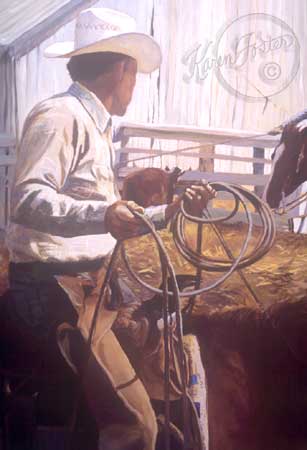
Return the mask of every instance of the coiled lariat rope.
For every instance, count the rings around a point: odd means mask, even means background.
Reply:
[[[160,291],[163,295],[164,342],[165,352],[164,362],[165,368],[165,382],[164,387],[165,409],[165,450],[170,450],[170,349],[171,345],[169,304],[168,300],[170,292],[168,290],[168,281],[170,277],[172,284],[172,293],[175,306],[176,328],[178,343],[180,366],[180,371],[181,387],[183,407],[183,419],[185,430],[184,434],[185,448],[189,448],[189,442],[187,442],[188,430],[186,429],[188,421],[187,415],[189,398],[187,392],[187,386],[185,360],[183,341],[183,331],[182,318],[180,306],[179,290],[175,272],[162,240],[156,231],[153,224],[143,215],[133,210],[130,211],[145,224],[149,232],[153,237],[157,245],[159,253],[162,275],[162,290]],[[112,272],[120,249],[122,247],[122,242],[118,241],[113,251],[104,281],[102,285],[92,320],[87,344],[89,352],[95,331],[99,312],[106,289],[110,281]]]
[[[184,202],[182,200],[180,210],[175,217],[172,226],[172,231],[175,244],[180,254],[195,267],[199,269],[211,272],[226,272],[220,278],[209,285],[178,293],[180,298],[193,296],[202,294],[211,290],[217,287],[221,284],[236,270],[245,268],[261,259],[270,249],[274,241],[276,233],[276,227],[272,213],[267,204],[250,191],[240,186],[217,182],[213,182],[209,185],[218,192],[228,192],[233,196],[235,203],[233,210],[223,217],[209,217],[209,211],[205,210],[202,217],[192,216],[185,210]],[[184,227],[186,220],[201,225],[211,225],[214,229],[224,249],[227,253],[227,259],[215,258],[211,258],[203,255],[199,250],[195,250],[190,247],[186,239]],[[234,256],[222,236],[218,229],[218,225],[226,222],[234,217],[239,209],[241,204],[245,214],[248,228],[245,236],[238,256]],[[253,225],[252,216],[248,208],[248,204],[251,204],[261,221],[261,233],[252,250],[247,253],[248,248],[251,240]],[[139,284],[156,294],[163,294],[162,290],[147,283],[138,276],[132,269],[123,246],[122,249],[122,257],[129,273]],[[168,295],[172,295],[172,292],[168,291]]]
[[[259,305],[259,300],[241,270],[256,262],[266,254],[273,244],[276,233],[275,223],[271,211],[267,205],[254,194],[241,186],[214,182],[209,185],[218,192],[227,192],[231,194],[235,202],[233,210],[225,216],[217,218],[212,217],[207,209],[203,210],[202,217],[192,216],[186,211],[184,201],[181,202],[180,209],[174,218],[172,226],[172,231],[175,244],[180,254],[196,268],[197,274],[195,288],[180,292],[173,266],[160,236],[155,229],[153,224],[142,214],[133,210],[130,211],[144,224],[156,243],[158,250],[161,267],[162,281],[162,289],[152,286],[141,279],[132,269],[125,251],[123,242],[118,241],[113,252],[94,312],[88,339],[88,346],[89,352],[95,331],[98,315],[106,289],[110,281],[116,259],[120,251],[128,272],[134,280],[150,291],[163,296],[164,348],[165,382],[164,386],[165,408],[165,450],[170,450],[170,351],[172,347],[170,326],[172,318],[169,308],[169,296],[173,297],[176,321],[175,335],[178,341],[181,386],[183,410],[184,436],[184,449],[191,448],[191,441],[188,426],[189,421],[188,408],[191,402],[187,391],[186,364],[183,341],[183,326],[180,299],[186,297],[193,298],[193,304],[196,296],[207,292],[223,283],[235,270],[239,271],[241,278]],[[248,228],[238,256],[233,255],[219,229],[218,225],[226,222],[235,216],[241,206],[245,213]],[[210,258],[202,254],[202,225],[210,225],[219,239],[228,259],[216,258]],[[247,252],[251,240],[253,226],[252,217],[247,204],[252,205],[261,220],[262,231],[252,250]],[[188,244],[185,234],[185,221],[189,221],[198,225],[197,240],[197,250],[192,249]],[[219,272],[224,273],[219,279],[206,286],[201,286],[201,275],[203,270],[211,272]],[[173,287],[169,291],[169,286]]]

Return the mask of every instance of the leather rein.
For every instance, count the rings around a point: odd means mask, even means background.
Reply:
[[[307,201],[307,192],[306,192],[302,194],[292,201],[285,203],[285,195],[283,191],[282,193],[282,206],[274,209],[273,210],[274,213],[281,216],[286,214],[292,210],[299,206],[303,203]],[[307,216],[307,214],[300,216],[300,218],[303,218]]]

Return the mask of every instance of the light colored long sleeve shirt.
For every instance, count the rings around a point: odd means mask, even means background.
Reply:
[[[46,262],[61,262],[93,260],[108,255],[115,246],[115,239],[105,230],[104,219],[107,207],[120,198],[114,178],[113,165],[115,158],[112,142],[111,117],[102,103],[94,94],[78,83],[73,83],[67,92],[51,98],[40,103],[34,108],[26,119],[18,155],[11,199],[11,220],[7,230],[6,242],[10,253],[10,261],[17,262],[39,261]],[[164,226],[165,206],[150,208],[145,212],[158,227]]]

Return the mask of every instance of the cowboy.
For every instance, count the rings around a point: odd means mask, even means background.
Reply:
[[[131,207],[139,211],[138,205],[120,200],[113,174],[114,152],[112,141],[112,115],[124,115],[132,97],[137,72],[149,73],[158,68],[162,59],[159,46],[149,35],[135,32],[135,21],[127,15],[110,9],[92,8],[82,12],[76,22],[75,41],[71,43],[56,43],[46,50],[46,56],[70,58],[67,67],[73,82],[68,91],[41,102],[31,111],[25,122],[19,150],[11,203],[11,220],[7,233],[7,244],[10,254],[9,274],[11,291],[10,316],[15,328],[31,342],[31,352],[36,351],[38,356],[50,351],[49,338],[55,326],[62,322],[76,324],[80,312],[68,294],[75,289],[80,275],[99,269],[114,247],[117,240],[137,236],[143,232],[142,223],[131,213]],[[133,370],[111,331],[111,326],[117,314],[105,307],[103,314],[109,324],[101,334],[89,363],[93,370],[84,381],[100,431],[101,448],[107,448],[108,435],[112,435],[114,449],[116,439],[122,438],[118,432],[103,430],[100,416],[101,404],[97,406],[96,387],[103,379],[109,393],[114,387],[119,397],[107,402],[107,394],[101,403],[124,405],[130,412],[132,428],[136,425],[135,442],[147,450],[155,449],[157,430],[155,417],[147,394],[140,380],[135,379]],[[144,209],[144,213],[158,227],[163,227],[179,208],[179,199],[171,204]],[[187,189],[186,195],[191,207],[203,207],[214,194],[207,185]],[[65,290],[59,281],[65,275],[71,276],[74,282]],[[115,354],[118,365],[121,360],[125,368],[113,369]],[[126,385],[132,378],[134,383]]]

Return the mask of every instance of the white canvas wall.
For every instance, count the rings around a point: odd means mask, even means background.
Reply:
[[[99,4],[128,12],[136,17],[140,30],[149,31],[151,18],[154,36],[161,45],[163,57],[159,80],[154,74],[144,82],[144,76],[140,76],[133,101],[127,115],[129,120],[151,120],[162,123],[256,130],[265,132],[284,121],[289,116],[305,107],[307,98],[307,68],[306,64],[307,50],[307,3],[300,0],[232,0],[195,0],[188,2],[181,0],[157,0],[128,2],[124,0],[105,0]],[[211,69],[205,81],[198,83],[194,78],[187,82],[183,80],[188,71],[182,60],[188,49],[196,43],[214,42],[218,33],[226,23],[242,16],[254,13],[264,13],[278,17],[289,25],[297,36],[300,46],[300,67],[295,78],[289,86],[277,95],[271,98],[264,111],[265,100],[251,103],[230,94],[220,83]],[[242,172],[252,172],[252,164],[219,161],[214,164],[217,171],[230,170]],[[245,149],[226,148],[224,147],[216,151],[238,154],[247,153]],[[181,157],[178,162],[189,166],[191,162]],[[257,77],[250,72],[248,76],[251,81],[257,83]],[[163,143],[169,147],[176,148],[176,143]],[[169,157],[162,162],[170,164]],[[282,67],[286,62],[282,60],[280,62]],[[173,158],[172,165],[177,164]]]
[[[71,39],[73,31],[73,24],[69,24],[60,30],[52,37],[30,52],[17,61],[7,58],[0,61],[0,132],[5,132],[12,136],[20,137],[21,132],[24,120],[27,114],[37,102],[67,88],[70,82],[69,77],[65,68],[66,60],[51,61],[43,57],[43,49],[48,45],[60,39]],[[7,167],[3,166],[3,160],[7,158],[8,151],[12,157],[16,154],[16,148],[0,148],[0,229],[5,227],[6,206],[7,202],[5,186],[7,182],[11,183],[14,173],[13,166]]]
[[[57,93],[67,89],[70,83],[70,79],[66,67],[67,59],[51,59],[43,57],[43,52],[45,48],[55,42],[63,40],[72,40],[74,31],[74,21],[62,28],[54,35],[39,46],[23,57],[18,61],[16,69],[16,80],[18,99],[19,132],[21,131],[24,120],[28,113],[36,103]]]
[[[306,104],[307,89],[306,85],[307,69],[305,60],[307,56],[307,3],[300,0],[235,0],[231,2],[224,0],[195,0],[189,3],[182,0],[103,0],[96,5],[114,8],[128,13],[135,17],[139,31],[150,32],[151,26],[155,37],[161,45],[163,57],[161,69],[150,76],[139,75],[134,97],[126,116],[127,120],[165,122],[175,124],[247,129],[265,131],[280,123],[289,115],[303,108]],[[204,82],[198,84],[194,78],[186,83],[183,78],[187,73],[187,68],[181,60],[189,48],[196,42],[202,43],[208,40],[214,41],[217,33],[226,22],[246,14],[263,12],[277,16],[286,22],[295,32],[301,45],[301,64],[298,74],[290,86],[270,101],[263,113],[264,102],[250,103],[231,95],[217,80],[212,70]],[[69,78],[65,66],[67,60],[49,60],[43,57],[43,49],[52,42],[73,37],[73,22],[61,29],[52,37],[17,62],[16,71],[16,81],[18,96],[18,113],[21,124],[27,112],[37,101],[64,89],[69,85]]]

